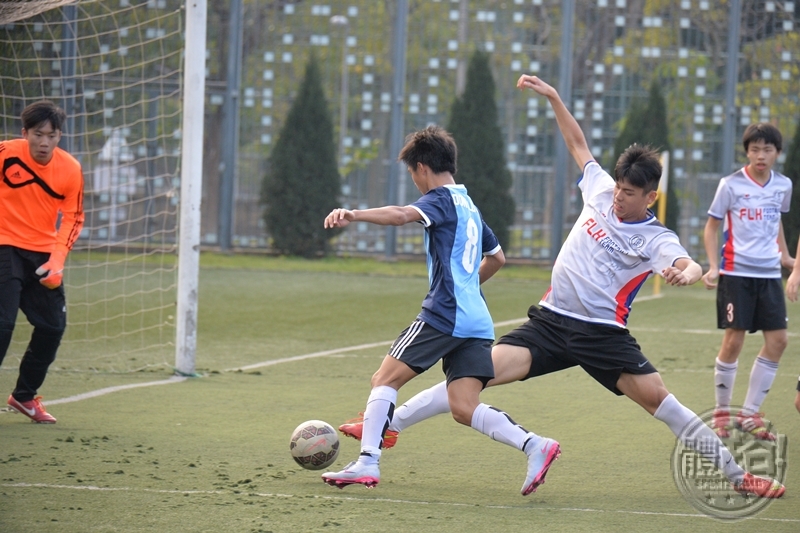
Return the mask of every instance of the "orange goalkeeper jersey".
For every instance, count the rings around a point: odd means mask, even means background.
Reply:
[[[2,182],[0,186],[0,245],[10,245],[27,250],[40,252],[69,251],[78,237],[84,223],[83,202],[83,176],[80,163],[66,151],[56,147],[48,164],[42,166],[31,157],[27,140],[16,139],[0,142],[0,162],[2,166]],[[59,210],[62,214],[60,228],[56,228]]]

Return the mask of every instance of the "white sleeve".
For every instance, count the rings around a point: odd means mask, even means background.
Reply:
[[[578,184],[582,192],[584,203],[588,203],[588,200],[602,193],[614,188],[615,184],[614,179],[606,172],[602,168],[596,161],[590,161],[585,165],[582,177]]]
[[[725,179],[721,179],[711,205],[708,211],[708,215],[720,220],[723,219],[731,207],[732,203],[731,200],[730,189]]]
[[[660,275],[663,270],[668,267],[673,266],[678,259],[685,258],[691,259],[690,255],[681,244],[676,234],[671,231],[666,231],[658,236],[651,242],[654,247],[651,262],[653,266],[654,273]]]
[[[790,211],[790,207],[793,194],[793,185],[790,179],[787,177],[788,185],[788,190],[785,194],[782,201],[781,206],[781,212],[786,213]]]

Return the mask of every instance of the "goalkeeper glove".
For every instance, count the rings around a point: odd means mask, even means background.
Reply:
[[[50,289],[57,289],[62,283],[64,265],[66,257],[66,252],[60,251],[55,251],[50,254],[49,260],[38,268],[35,272],[37,275],[42,276],[39,282],[46,287]]]

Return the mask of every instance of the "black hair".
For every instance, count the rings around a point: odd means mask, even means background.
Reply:
[[[449,172],[455,176],[456,170],[457,150],[455,142],[451,135],[441,127],[433,125],[424,129],[408,135],[405,140],[405,144],[397,158],[410,168],[415,169],[418,163],[426,164],[435,173]]]
[[[771,124],[767,123],[755,123],[748,126],[744,132],[742,141],[745,152],[747,152],[751,142],[761,140],[766,144],[773,144],[779,153],[782,149],[782,136],[778,128]]]
[[[657,190],[662,172],[659,152],[648,145],[633,144],[626,149],[617,160],[614,179],[618,183],[626,183],[644,190],[645,194]]]
[[[22,111],[21,116],[22,124],[24,129],[29,130],[41,125],[48,121],[54,130],[62,130],[63,123],[66,121],[66,115],[64,111],[50,100],[41,100],[29,105]]]

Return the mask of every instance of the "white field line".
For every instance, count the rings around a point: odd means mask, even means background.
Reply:
[[[302,355],[266,361],[245,366],[223,370],[226,372],[232,372],[250,370],[274,365],[283,363],[328,356],[343,353],[378,347],[387,345],[391,345],[393,341],[384,341],[347,347],[336,349],[323,351]]]
[[[246,495],[252,497],[289,499],[294,498],[306,499],[310,497],[314,499],[366,503],[372,502],[411,505],[453,507],[479,507],[487,509],[520,509],[528,512],[537,511],[585,512],[678,517],[696,519],[714,519],[708,515],[697,513],[676,513],[626,510],[609,510],[589,508],[530,507],[529,505],[483,505],[472,502],[467,503],[455,502],[433,502],[421,500],[407,500],[387,498],[369,498],[305,495],[297,495],[277,493],[260,493],[250,492]],[[58,490],[93,491],[102,492],[140,492],[162,494],[190,494],[242,496],[231,491],[215,490],[177,490],[119,487],[75,486],[56,484],[34,483],[4,483],[0,486],[10,488],[40,488]],[[774,518],[767,518],[755,516],[743,519],[771,522],[800,523],[800,519]]]
[[[116,386],[95,390],[64,398],[43,402],[48,406],[74,402],[94,398],[115,392],[142,387],[145,387],[178,383],[186,380],[187,376],[173,376],[165,380],[154,381]],[[0,409],[0,413],[7,412],[16,412],[9,408]]]

